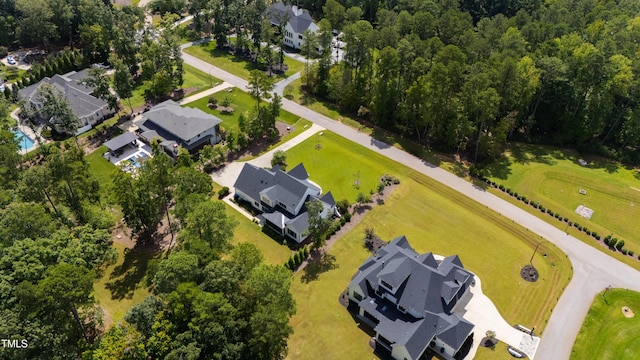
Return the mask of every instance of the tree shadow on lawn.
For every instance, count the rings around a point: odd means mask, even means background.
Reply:
[[[335,262],[336,259],[334,255],[323,252],[314,251],[311,255],[306,266],[304,267],[303,271],[304,273],[301,278],[301,282],[308,283],[317,280],[320,274],[335,269],[339,267]]]
[[[551,165],[557,164],[557,160],[567,159],[567,155],[563,150],[551,148],[547,146],[523,144],[513,144],[509,151],[515,162],[523,164],[536,163]]]
[[[109,277],[109,280],[105,286],[111,293],[111,298],[114,300],[131,299],[135,290],[140,282],[146,274],[149,261],[157,257],[161,254],[160,250],[148,245],[142,246],[137,245],[132,249],[125,249],[124,260],[122,264],[114,268]]]
[[[484,169],[487,177],[494,177],[502,180],[506,180],[511,174],[511,167],[512,163],[509,157],[505,155],[503,155],[497,159],[485,168]]]

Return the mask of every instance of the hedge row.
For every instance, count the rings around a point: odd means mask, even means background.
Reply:
[[[286,265],[284,266],[293,271],[295,271],[300,265],[309,255],[309,250],[307,246],[305,246],[300,249],[293,254],[285,264]]]
[[[476,176],[489,185],[500,190],[525,203],[555,218],[559,221],[566,223],[568,226],[572,226],[580,231],[581,231],[599,241],[601,237],[597,232],[589,230],[586,226],[583,226],[576,222],[572,222],[568,218],[557,213],[545,207],[538,202],[530,200],[514,191],[485,177],[480,174],[476,175]],[[613,251],[619,251],[624,255],[634,256],[634,251],[624,248],[625,242],[612,237],[611,235],[607,235],[604,239],[604,243]],[[640,255],[638,255],[638,260],[640,260]]]

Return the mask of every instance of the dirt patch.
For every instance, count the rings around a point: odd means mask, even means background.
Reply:
[[[258,156],[266,149],[271,145],[278,142],[284,136],[295,129],[294,127],[285,123],[278,121],[276,121],[275,125],[278,135],[276,139],[272,141],[269,137],[265,137],[256,140],[252,140],[247,147],[240,152],[235,152],[230,154],[228,159],[230,162],[236,160],[244,161],[242,159]]]
[[[625,306],[623,306],[621,310],[622,310],[623,315],[627,318],[632,318],[634,317],[634,313],[629,307]]]

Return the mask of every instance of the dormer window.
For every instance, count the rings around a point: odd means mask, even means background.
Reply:
[[[393,286],[389,284],[383,280],[380,280],[381,284],[390,291],[394,292],[393,291]]]

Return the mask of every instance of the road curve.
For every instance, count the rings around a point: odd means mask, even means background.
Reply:
[[[608,285],[640,291],[640,272],[625,264],[569,235],[546,222],[508,202],[440,168],[404,151],[384,143],[354,129],[331,119],[287,99],[282,99],[282,108],[317,124],[369,149],[411,168],[459,192],[510,219],[553,243],[566,253],[573,266],[574,276],[560,298],[547,324],[535,358],[541,360],[558,359],[569,359],[574,342],[594,297]],[[247,81],[183,52],[183,58],[186,63],[240,88],[246,89]]]

